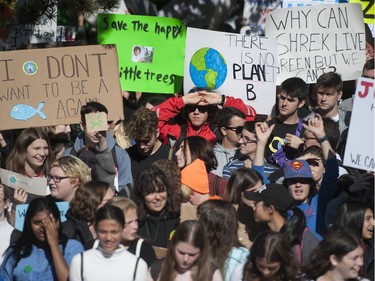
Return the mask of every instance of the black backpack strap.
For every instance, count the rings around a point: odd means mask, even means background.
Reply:
[[[118,168],[118,165],[116,153],[116,146],[118,145],[114,145],[111,151],[112,153],[113,162],[114,162],[116,168]]]
[[[215,135],[218,143],[221,143],[222,137],[222,136],[218,127],[216,123],[210,123],[210,129]]]
[[[181,130],[180,134],[174,146],[174,149],[177,151],[179,148],[183,139],[186,137],[187,133],[187,125],[185,124],[183,124],[180,126]]]
[[[134,272],[133,277],[133,281],[137,280],[136,279],[137,267],[138,267],[139,259],[140,259],[138,256],[136,263]]]
[[[75,146],[73,146],[69,154],[73,156],[77,156],[77,152],[74,147]]]
[[[83,256],[83,252],[81,252],[80,256],[81,254],[81,280],[83,281],[84,280],[83,275],[83,266],[84,268],[83,263],[84,261]]]

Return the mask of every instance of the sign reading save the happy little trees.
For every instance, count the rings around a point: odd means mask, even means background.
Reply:
[[[0,130],[23,128],[35,126],[45,126],[63,124],[72,124],[80,122],[80,107],[90,101],[97,101],[105,105],[109,110],[108,120],[116,120],[123,116],[123,109],[121,91],[118,76],[118,67],[116,50],[115,46],[105,46],[97,45],[93,46],[72,47],[41,49],[5,52],[0,52]]]
[[[122,90],[158,93],[174,93],[179,92],[182,86],[185,44],[186,28],[183,22],[177,19],[146,16],[118,15],[110,14],[103,14],[98,16],[97,26],[98,30],[98,43],[103,44],[116,44],[118,50],[119,70],[119,76]]]

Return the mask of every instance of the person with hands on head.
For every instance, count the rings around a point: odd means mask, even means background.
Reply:
[[[217,129],[214,123],[215,116],[218,110],[218,106],[224,107],[229,106],[235,107],[245,113],[249,121],[254,120],[256,112],[253,107],[244,104],[242,100],[227,96],[218,94],[208,89],[197,88],[193,88],[190,93],[181,97],[176,97],[170,98],[161,104],[151,109],[157,113],[159,120],[158,127],[160,131],[160,139],[163,143],[168,144],[176,150],[177,150],[182,139],[188,136],[201,136],[205,138],[213,144],[216,144],[218,136],[215,132]],[[181,112],[186,123],[182,124],[178,124],[174,118],[178,116]]]
[[[73,256],[83,251],[83,247],[81,243],[75,240],[70,240],[63,236],[61,230],[60,212],[52,199],[48,197],[43,198],[37,198],[31,201],[26,213],[23,231],[19,239],[9,247],[5,254],[3,262],[1,266],[4,272],[5,280],[28,280],[32,281],[47,280],[55,281],[53,280],[63,281],[67,280],[69,272],[69,267]]]

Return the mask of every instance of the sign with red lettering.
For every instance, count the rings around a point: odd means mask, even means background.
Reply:
[[[96,101],[105,105],[109,110],[108,120],[117,120],[123,117],[123,107],[120,87],[116,47],[112,46],[92,45],[90,46],[39,49],[4,52],[0,52],[0,130],[15,129],[36,126],[46,126],[64,124],[74,124],[80,122],[80,107],[90,101]]]
[[[375,96],[374,80],[361,77],[357,82],[356,94],[354,95],[353,108],[345,151],[344,160],[344,165],[368,171],[375,171],[374,146],[374,138]]]

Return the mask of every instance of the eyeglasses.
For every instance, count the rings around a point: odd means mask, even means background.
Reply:
[[[47,181],[49,181],[53,179],[54,182],[56,183],[60,183],[61,181],[61,180],[69,178],[70,177],[63,177],[55,176],[48,174],[47,177]]]
[[[257,143],[257,140],[253,139],[250,139],[248,136],[242,135],[242,138],[246,144],[255,143]]]
[[[225,129],[234,131],[237,135],[241,135],[244,128],[244,126],[231,127],[227,126],[229,127],[225,127]]]
[[[187,110],[189,113],[194,112],[198,109],[199,113],[206,113],[208,111],[208,107],[206,106],[187,106]]]

